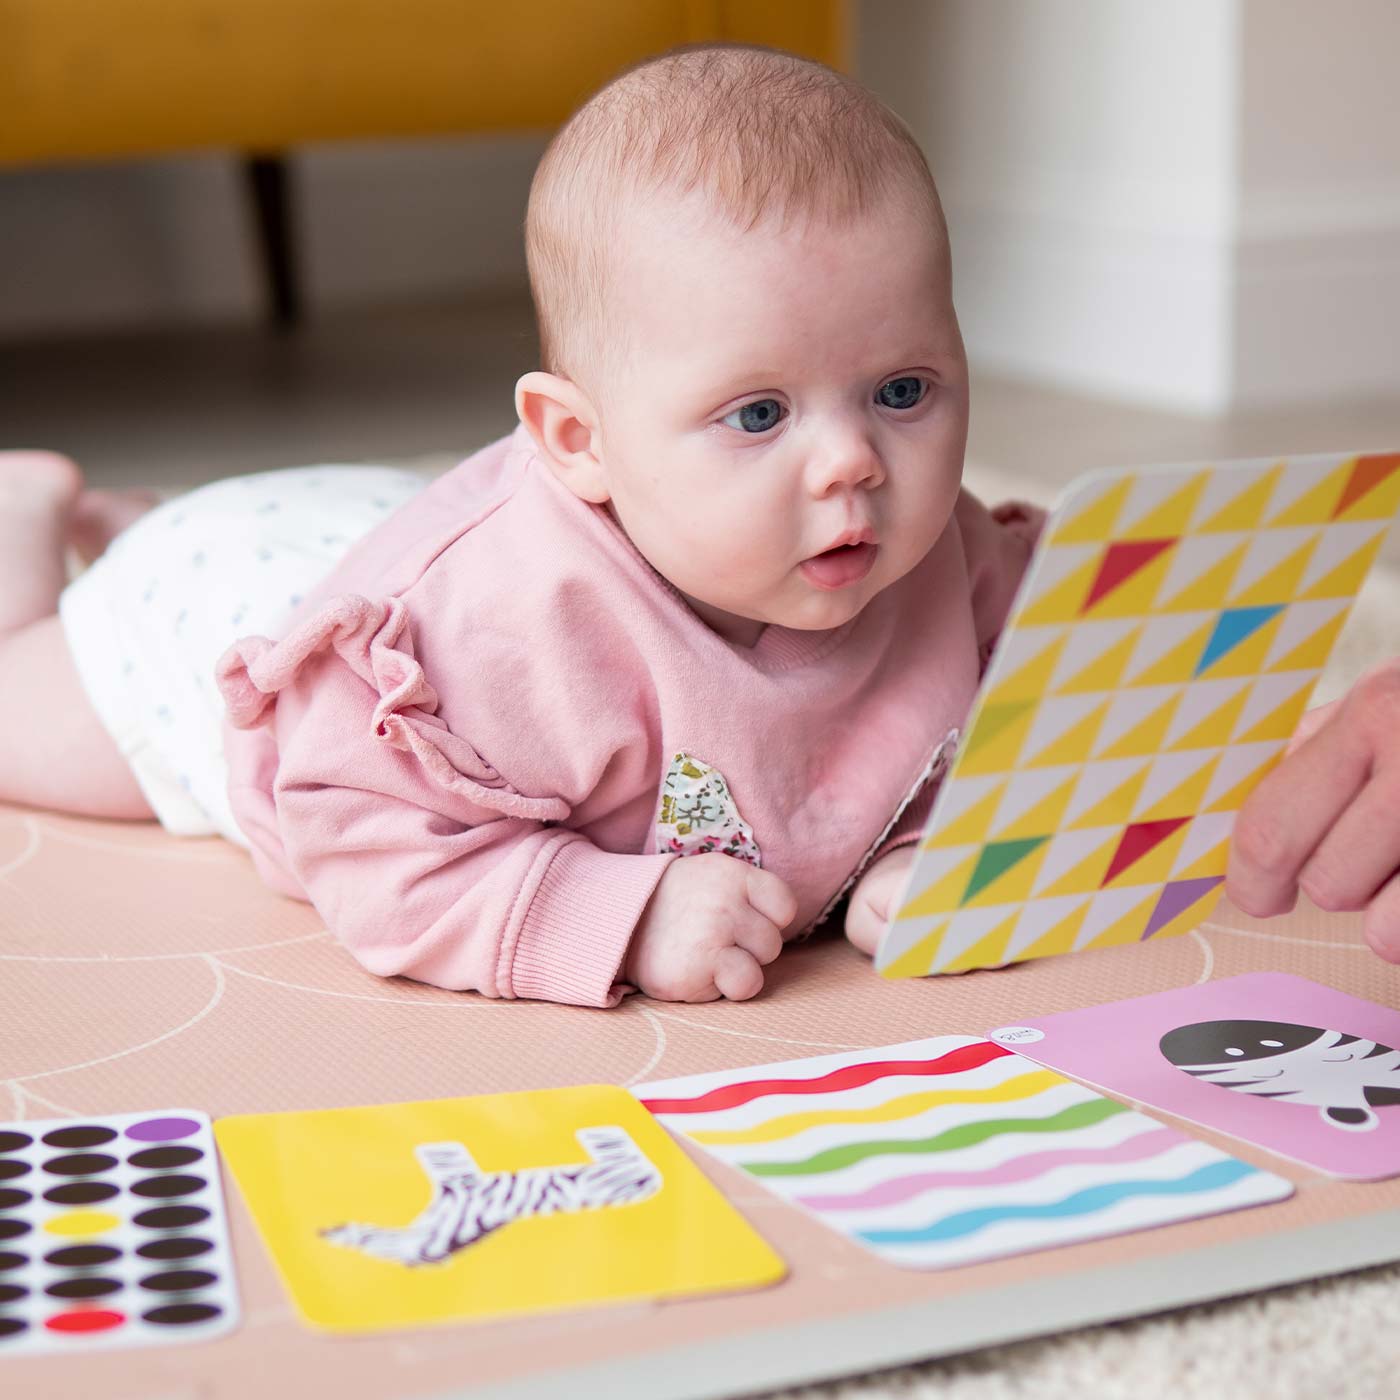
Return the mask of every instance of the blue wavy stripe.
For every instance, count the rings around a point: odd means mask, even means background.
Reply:
[[[873,1230],[857,1232],[860,1238],[874,1245],[916,1244],[947,1241],[967,1236],[995,1222],[1006,1220],[1067,1217],[1088,1215],[1134,1196],[1183,1195],[1220,1189],[1254,1173],[1256,1169],[1241,1161],[1231,1159],[1202,1167],[1182,1178],[1167,1181],[1133,1180],[1097,1186],[1076,1192],[1058,1202],[981,1208],[953,1214],[922,1228],[910,1230]]]

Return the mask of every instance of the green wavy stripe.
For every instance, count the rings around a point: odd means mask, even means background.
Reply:
[[[1106,1098],[1071,1106],[1047,1118],[1003,1118],[966,1123],[927,1138],[915,1140],[878,1140],[850,1143],[822,1151],[800,1161],[739,1163],[744,1170],[758,1177],[813,1175],[838,1170],[877,1155],[920,1155],[957,1150],[1009,1133],[1044,1134],[1070,1131],[1092,1125],[1129,1110],[1125,1105]]]

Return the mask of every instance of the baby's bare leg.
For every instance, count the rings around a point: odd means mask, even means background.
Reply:
[[[153,815],[120,752],[91,707],[73,664],[56,610],[65,579],[64,552],[74,506],[83,490],[81,472],[70,460],[53,454],[34,452],[0,452],[0,800],[101,817],[149,818]]]

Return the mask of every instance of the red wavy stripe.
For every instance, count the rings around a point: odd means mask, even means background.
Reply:
[[[885,1077],[943,1075],[973,1069],[1012,1052],[988,1041],[962,1047],[930,1060],[878,1061],[849,1065],[814,1079],[781,1079],[746,1081],[722,1086],[694,1098],[641,1100],[644,1107],[657,1115],[705,1113],[734,1108],[768,1095],[813,1095],[852,1089]]]

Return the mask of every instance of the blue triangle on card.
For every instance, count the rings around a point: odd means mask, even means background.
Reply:
[[[1285,604],[1275,604],[1227,609],[1222,612],[1195,668],[1195,674],[1199,675],[1232,649],[1267,623],[1284,608]]]

